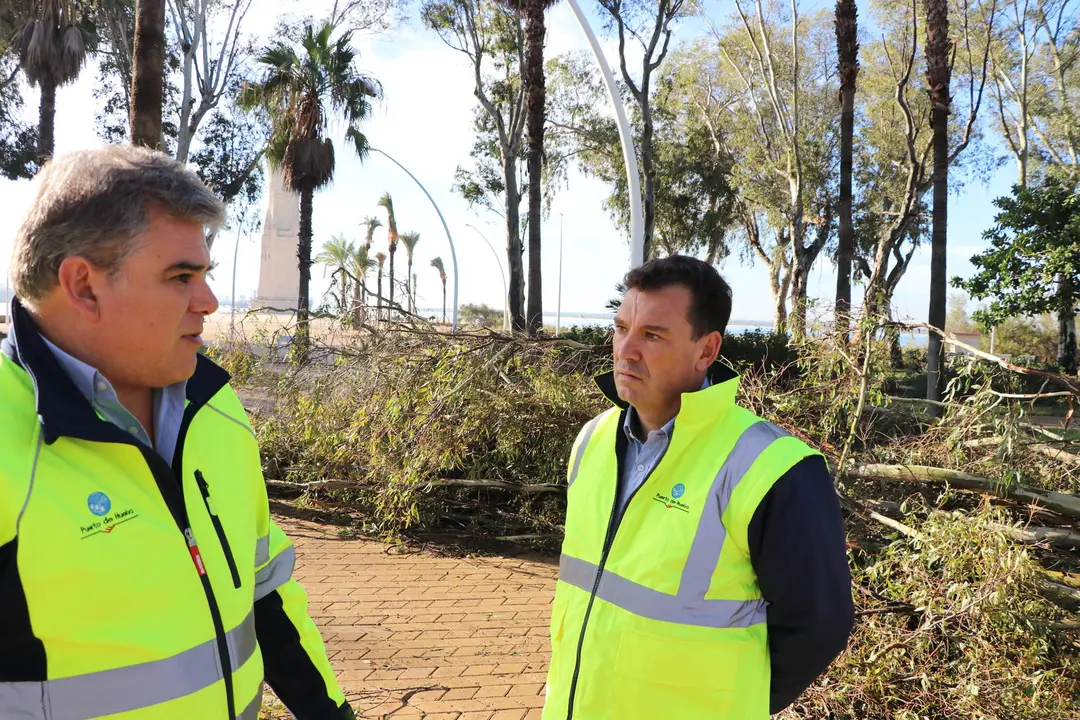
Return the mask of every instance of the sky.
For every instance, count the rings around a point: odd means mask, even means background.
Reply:
[[[456,167],[470,163],[474,103],[469,60],[422,27],[415,17],[385,33],[357,38],[358,68],[380,80],[385,94],[363,129],[371,144],[394,157],[422,182],[445,215],[457,254],[459,304],[484,303],[502,310],[505,297],[497,260],[481,234],[493,245],[505,270],[505,235],[499,215],[471,208],[451,188]],[[602,206],[609,189],[598,181],[572,171],[567,186],[559,192],[543,225],[543,300],[545,311],[554,313],[561,304],[564,325],[582,321],[578,313],[605,313],[605,303],[615,295],[614,287],[629,268],[629,243]],[[335,127],[337,167],[333,184],[316,194],[314,204],[315,247],[338,233],[361,241],[364,232],[359,223],[368,215],[386,216],[375,204],[385,191],[393,196],[400,231],[420,232],[413,271],[418,275],[418,307],[439,308],[443,289],[430,259],[441,256],[448,270],[448,304],[452,307],[455,283],[450,245],[437,214],[423,192],[402,170],[376,152],[361,164],[342,139],[343,128]],[[993,222],[993,199],[1008,193],[1016,171],[1006,163],[985,183],[974,181],[950,197],[948,276],[972,274],[969,258],[985,246],[980,235]],[[94,124],[96,68],[91,64],[75,83],[57,91],[56,154],[102,145]],[[211,285],[224,304],[231,297],[235,250],[236,254],[236,296],[254,296],[258,283],[259,235],[241,236],[225,231],[212,248],[218,267]],[[772,304],[765,267],[743,262],[735,252],[718,267],[734,290],[733,320],[772,321]],[[929,247],[918,250],[893,300],[898,318],[924,320],[928,310]],[[29,202],[29,182],[0,180],[0,269],[5,275],[14,233]],[[588,50],[588,43],[568,4],[559,3],[548,12],[546,57],[573,50]],[[278,13],[297,9],[291,0],[260,0],[246,27],[259,36],[270,37]],[[835,269],[830,259],[821,257],[812,272],[809,295],[826,303],[835,295]],[[617,60],[617,41],[605,36],[599,18],[586,7],[609,62]],[[313,267],[313,295],[320,298],[330,282],[322,266]],[[28,120],[37,116],[37,89],[29,89],[25,108]],[[376,232],[373,251],[386,250],[385,227]],[[699,28],[687,26],[675,39],[693,37]],[[404,251],[398,253],[397,266],[404,268]],[[820,7],[823,1],[813,0],[808,8]]]

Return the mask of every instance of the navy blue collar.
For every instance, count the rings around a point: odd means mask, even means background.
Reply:
[[[35,390],[37,414],[42,425],[45,444],[51,444],[62,436],[97,442],[134,444],[138,441],[131,435],[110,422],[100,419],[89,402],[78,389],[40,336],[40,328],[16,296],[11,303],[10,337],[3,343],[3,353],[26,371],[32,380]],[[185,388],[189,411],[201,407],[229,383],[229,373],[200,353],[195,372]]]

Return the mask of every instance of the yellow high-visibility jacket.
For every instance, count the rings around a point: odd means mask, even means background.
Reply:
[[[770,671],[766,609],[750,557],[747,532],[753,513],[776,481],[803,458],[819,454],[801,441],[736,404],[737,375],[717,365],[711,388],[684,395],[670,445],[655,469],[618,515],[616,498],[622,453],[626,450],[622,412],[614,407],[587,424],[576,440],[569,468],[565,533],[550,628],[552,648],[543,720],[765,720],[769,717]]]
[[[172,464],[130,434],[99,417],[43,343],[33,318],[15,301],[13,333],[0,356],[0,718],[7,720],[81,720],[106,717],[127,720],[256,720],[265,678],[299,720],[326,720],[353,717],[331,669],[319,631],[307,613],[306,593],[291,577],[295,556],[291,541],[271,521],[259,453],[246,413],[232,389],[226,372],[202,356],[187,386],[186,411]]]

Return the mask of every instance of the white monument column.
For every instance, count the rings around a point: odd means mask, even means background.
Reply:
[[[256,298],[251,299],[250,306],[252,310],[264,308],[295,309],[297,304],[299,285],[297,250],[299,226],[299,195],[289,190],[280,171],[271,167],[267,173],[268,185],[268,204],[263,226],[259,280]]]

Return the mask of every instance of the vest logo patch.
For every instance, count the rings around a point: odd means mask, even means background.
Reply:
[[[684,484],[678,483],[670,490],[670,496],[658,493],[654,496],[654,500],[662,504],[668,509],[676,509],[688,514],[690,509],[689,505],[678,500],[685,494],[686,489]]]
[[[87,498],[87,506],[91,513],[100,519],[80,527],[82,539],[101,534],[109,534],[119,525],[139,517],[132,508],[111,513],[112,503],[109,497],[101,492],[94,492]]]

